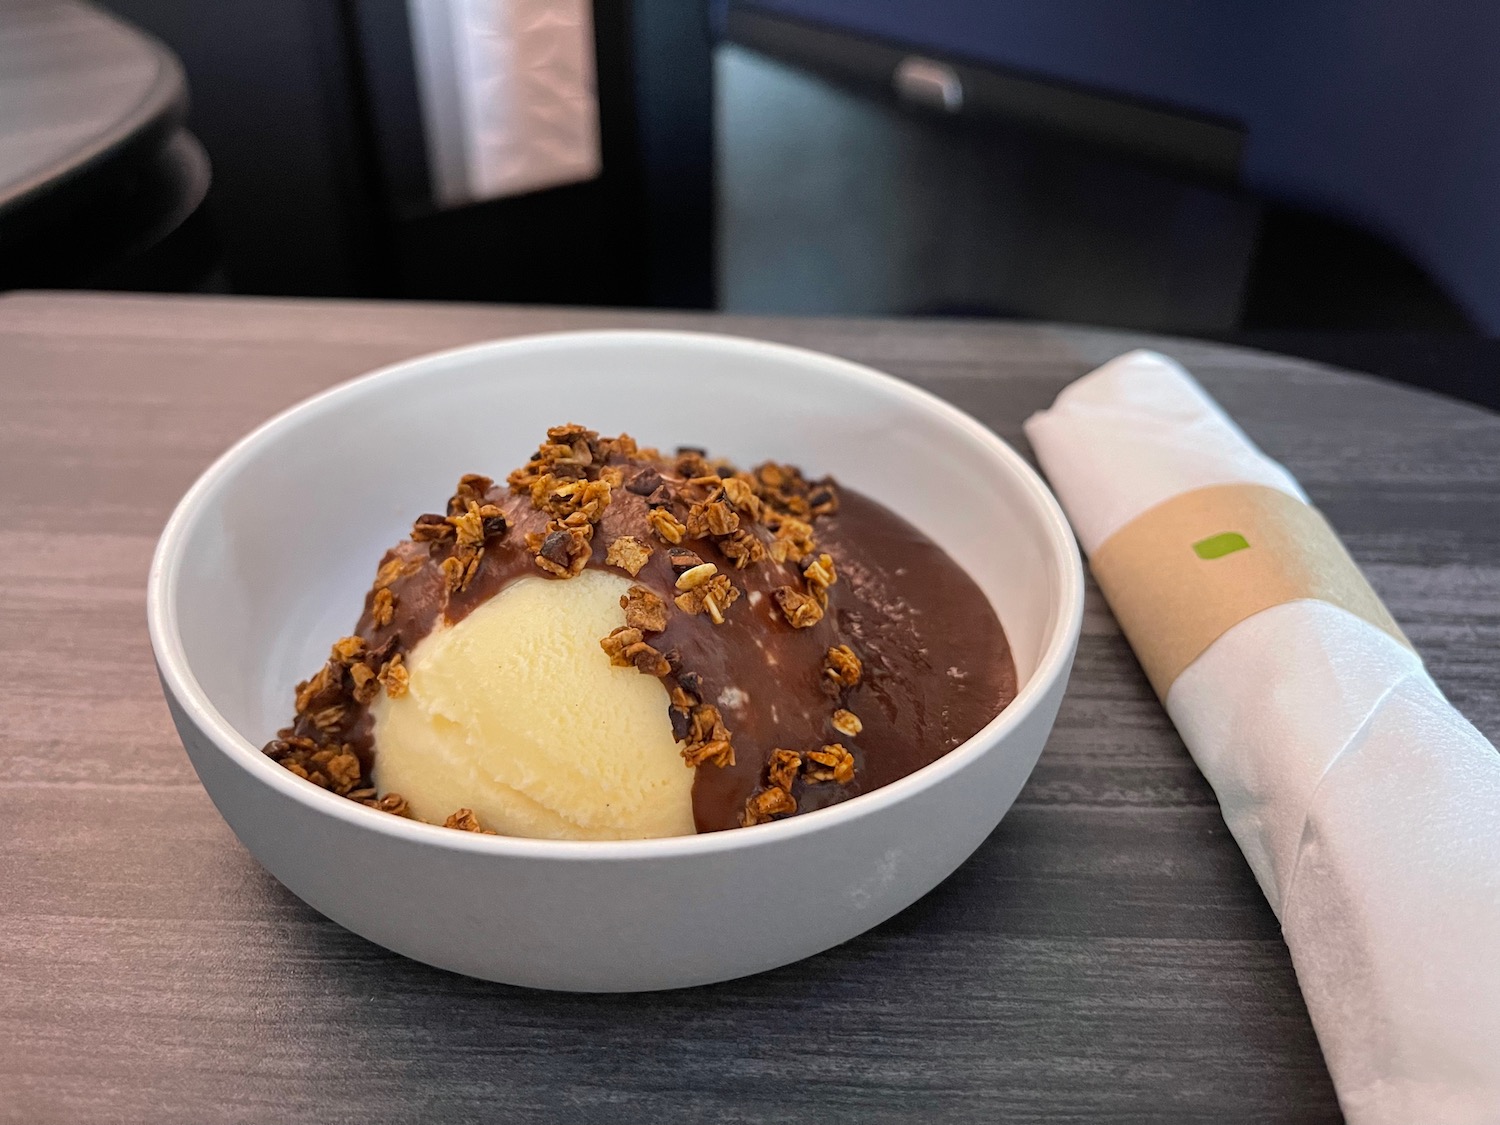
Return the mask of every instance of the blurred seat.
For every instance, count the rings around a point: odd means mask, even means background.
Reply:
[[[1261,326],[1389,327],[1393,305],[1416,329],[1464,327],[1467,320],[1489,334],[1500,332],[1500,132],[1495,131],[1493,59],[1500,48],[1500,9],[1492,5],[1433,5],[1414,0],[1247,5],[1220,0],[1185,5],[1171,0],[923,0],[728,0],[729,38],[844,83],[855,83],[957,122],[1009,121],[1037,131],[1103,146],[1177,175],[1267,202],[1264,253],[1250,272],[1246,297],[1248,320]],[[1391,283],[1389,294],[1372,289],[1377,280]]]
[[[0,288],[31,287],[194,288],[213,264],[196,214],[209,186],[209,164],[201,147],[182,127],[188,97],[182,69],[169,51],[144,34],[92,6],[72,0],[12,0],[0,4]]]
[[[194,97],[190,126],[213,162],[214,180],[208,203],[229,290],[252,294],[423,298],[591,304],[709,306],[713,301],[710,36],[703,0],[211,0],[100,0],[106,7],[168,43],[185,67]],[[446,94],[468,93],[463,111],[533,124],[542,114],[523,109],[509,119],[506,79],[556,67],[557,52],[521,50],[507,30],[520,11],[556,30],[586,12],[598,123],[599,174],[450,199],[431,124],[435,117],[423,33],[435,25],[447,29]]]

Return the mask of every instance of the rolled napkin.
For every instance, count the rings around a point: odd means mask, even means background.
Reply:
[[[1070,519],[1098,580],[1192,756],[1217,793],[1224,817],[1278,917],[1344,1113],[1352,1125],[1492,1125],[1500,1120],[1500,753],[1450,705],[1291,474],[1261,453],[1183,368],[1163,356],[1139,350],[1117,358],[1066,388],[1053,405],[1026,422],[1026,434]]]

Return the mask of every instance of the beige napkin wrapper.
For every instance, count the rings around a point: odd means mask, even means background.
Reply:
[[[1323,516],[1313,507],[1280,490],[1257,484],[1237,483],[1204,487],[1182,493],[1145,511],[1110,536],[1092,555],[1089,565],[1158,696],[1163,700],[1180,673],[1230,628],[1260,611],[1289,602],[1312,599],[1338,606],[1412,647]]]

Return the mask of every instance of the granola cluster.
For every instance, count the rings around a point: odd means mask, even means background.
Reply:
[[[847,786],[855,779],[856,763],[852,751],[840,742],[832,742],[807,751],[778,748],[773,751],[767,765],[764,782],[748,799],[740,818],[741,826],[750,826],[797,813],[796,793],[809,784],[833,783]],[[862,663],[847,645],[829,648],[823,663],[825,688],[842,700],[848,689],[858,684],[862,675]],[[852,740],[862,732],[863,724],[855,713],[841,705],[832,711],[828,723],[839,735]]]
[[[837,573],[832,556],[818,552],[812,521],[837,510],[837,493],[830,481],[810,482],[794,467],[769,462],[747,473],[724,460],[710,460],[703,449],[682,447],[666,473],[658,457],[643,454],[626,438],[631,451],[617,481],[610,483],[646,499],[648,527],[659,548],[624,535],[610,544],[604,562],[636,576],[656,549],[664,550],[674,578],[673,607],[721,626],[742,593],[730,575],[772,559],[777,564],[793,562],[802,575],[802,586],[778,585],[770,594],[785,620],[795,628],[810,628],[823,618]],[[666,604],[637,585],[623,600],[628,623],[600,641],[613,663],[677,682],[670,687],[672,724],[688,766],[735,764],[733,738],[718,707],[704,700],[701,678],[680,668],[675,652],[659,652],[646,638],[667,628]],[[512,489],[529,491],[534,505],[542,506],[557,487],[550,464],[562,456],[575,480],[588,478],[589,466],[599,463],[599,451],[620,448],[590,431],[569,429],[570,442],[560,442],[563,430],[549,431],[549,441],[511,481]],[[747,806],[743,822],[754,823],[796,811],[789,783],[758,791]],[[807,779],[853,781],[853,759],[847,752],[835,762],[830,747],[808,753]],[[688,541],[710,545],[719,561],[707,559],[685,545]],[[843,710],[834,728],[844,734],[859,721]],[[818,754],[830,760],[820,766]]]
[[[703,701],[701,677],[692,672],[679,676],[679,684],[672,690],[670,714],[675,737],[682,743],[682,756],[687,766],[695,768],[706,763],[722,768],[736,763],[730,732],[725,725],[719,708]]]
[[[730,734],[717,707],[703,702],[701,676],[681,669],[679,656],[674,652],[662,653],[645,639],[648,634],[660,633],[667,627],[669,611],[664,600],[644,587],[634,584],[621,599],[627,622],[600,641],[613,664],[623,667],[634,666],[638,671],[660,678],[675,677],[676,683],[669,686],[670,713],[675,737],[682,745],[682,757],[689,767],[709,763],[722,767],[735,763]]]
[[[667,626],[667,612],[665,604],[655,593],[640,585],[633,585],[619,602],[625,611],[627,624],[613,631],[599,643],[615,666],[634,667],[640,672],[659,678],[668,676],[676,670],[674,662],[646,641],[646,634],[662,632]]]
[[[281,729],[265,749],[266,754],[292,773],[330,791],[376,807],[375,792],[352,745],[345,737],[358,719],[358,711],[372,701],[382,689],[394,695],[406,691],[406,672],[393,641],[372,649],[360,636],[347,636],[334,643],[327,661],[312,678],[297,684],[295,700],[296,718],[291,726]]]
[[[445,544],[450,551],[440,564],[449,592],[466,590],[477,571],[487,543],[504,536],[509,528],[509,522],[500,508],[485,499],[494,482],[490,478],[476,474],[465,474],[448,503],[446,515],[422,514],[414,523],[411,534],[412,542]]]
[[[506,535],[510,523],[499,508],[485,499],[494,482],[472,473],[461,478],[444,515],[424,514],[415,519],[410,542],[428,545],[428,556],[392,552],[379,568],[369,595],[367,614],[373,634],[386,634],[377,645],[370,636],[350,635],[336,641],[325,664],[312,677],[296,686],[294,721],[263,749],[268,756],[291,772],[319,786],[385,812],[409,817],[407,804],[400,794],[389,793],[379,798],[365,763],[356,750],[357,729],[365,722],[369,705],[384,691],[389,697],[400,697],[408,691],[409,675],[399,635],[391,629],[400,603],[393,587],[435,560],[450,592],[468,588],[487,546]]]
[[[539,569],[556,577],[571,577],[581,572],[590,561],[595,530],[624,476],[619,466],[606,464],[612,455],[628,459],[639,454],[635,442],[627,434],[611,440],[575,424],[549,428],[546,440],[527,463],[510,474],[507,481],[512,493],[528,495],[533,508],[550,516],[544,530],[526,533],[526,545]]]

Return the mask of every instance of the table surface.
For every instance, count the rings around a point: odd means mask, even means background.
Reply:
[[[132,139],[181,111],[186,95],[185,78],[175,58],[153,40],[89,4],[65,0],[0,0],[0,213],[17,206],[95,164]]]
[[[956,402],[1024,451],[1020,423],[1069,381],[1120,350],[1149,342],[1183,359],[1267,452],[1288,464],[1329,517],[1453,700],[1492,739],[1500,734],[1500,416],[1417,391],[1269,355],[1131,334],[1000,323],[773,319],[459,306],[21,294],[0,298],[0,667],[0,1079],[0,1122],[461,1121],[497,1112],[512,1121],[826,1121],[1331,1122],[1340,1116],[1276,923],[1198,774],[1091,584],[1075,672],[1052,738],[1024,792],[996,832],[948,882],[893,920],[833,951],[758,977],[700,989],[634,996],[550,995],[465,979],[392,955],[321,918],[256,865],[215,812],[178,745],[156,682],[144,626],[144,584],[155,537],[181,492],[228,443],[272,413],[331,383],[430,349],[533,331],[605,326],[708,328],[816,347],[891,371]]]

